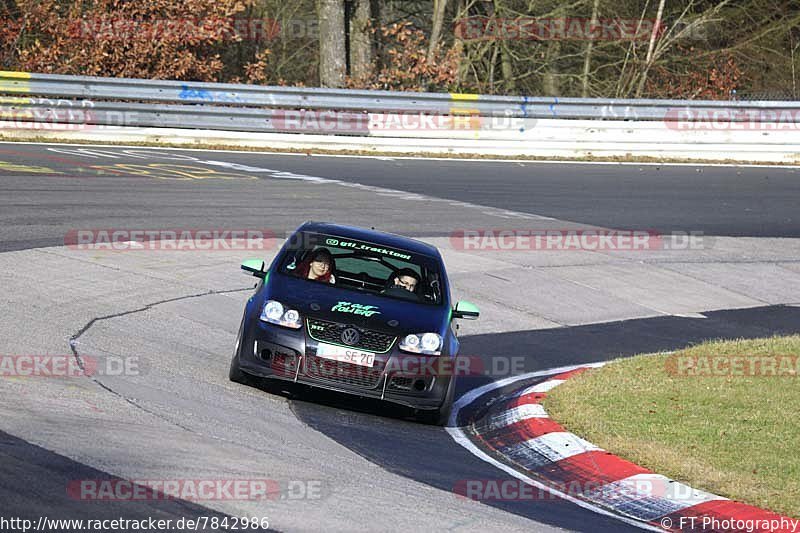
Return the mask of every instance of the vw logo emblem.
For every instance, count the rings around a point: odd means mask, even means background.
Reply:
[[[347,328],[342,332],[341,337],[342,342],[348,345],[354,345],[358,343],[360,339],[360,335],[358,331],[354,328]]]

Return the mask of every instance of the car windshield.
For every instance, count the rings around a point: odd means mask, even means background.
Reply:
[[[320,283],[327,283],[339,288],[371,293],[379,296],[435,305],[442,303],[441,278],[437,260],[431,257],[373,243],[314,233],[302,233],[289,246],[280,268],[281,273]]]

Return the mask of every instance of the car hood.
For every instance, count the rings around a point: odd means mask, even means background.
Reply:
[[[436,332],[442,334],[449,317],[449,309],[444,305],[435,306],[412,302],[339,288],[329,285],[301,280],[283,275],[271,275],[264,294],[264,300],[273,299],[299,311],[303,317],[311,317],[334,322],[345,323],[398,335],[407,333]]]

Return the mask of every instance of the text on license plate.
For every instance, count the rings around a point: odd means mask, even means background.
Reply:
[[[347,348],[323,343],[319,343],[317,349],[317,357],[369,367],[374,366],[375,354],[351,348]]]

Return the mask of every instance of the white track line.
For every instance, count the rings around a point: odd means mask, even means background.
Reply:
[[[322,157],[384,160],[382,161],[402,160],[445,161],[479,163],[510,163],[522,165],[529,164],[561,164],[590,165],[637,166],[653,166],[664,167],[669,166],[688,167],[756,168],[758,169],[769,168],[798,170],[798,165],[774,164],[725,163],[659,162],[625,162],[603,161],[560,160],[465,158],[429,157],[373,155],[333,154],[324,154],[239,150],[218,150],[195,148],[186,148],[132,145],[68,143],[29,142],[23,141],[0,141],[0,144],[33,145],[46,146],[64,146],[104,148],[109,149],[164,150],[199,152],[245,154],[296,157]]]

